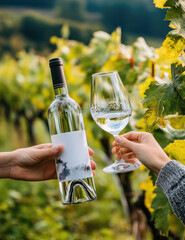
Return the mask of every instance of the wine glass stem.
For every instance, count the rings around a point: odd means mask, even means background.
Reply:
[[[116,159],[115,161],[116,165],[118,162],[119,164],[122,163],[126,163],[124,159],[122,158],[119,160]]]
[[[126,163],[124,159],[123,158],[123,157],[119,160],[118,161],[116,156],[115,164],[116,163]],[[120,136],[117,134],[113,136],[115,137],[113,138],[118,137]]]

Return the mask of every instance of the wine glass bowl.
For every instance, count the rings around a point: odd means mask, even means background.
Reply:
[[[91,105],[90,109],[92,117],[99,127],[113,135],[114,137],[119,135],[120,132],[126,127],[129,122],[132,111],[130,103],[124,86],[117,71],[110,71],[106,72],[97,73],[92,75],[91,94]],[[136,164],[127,163],[123,160],[117,161],[102,170],[108,173],[113,173],[128,172],[136,169],[141,166],[140,162],[134,163]]]

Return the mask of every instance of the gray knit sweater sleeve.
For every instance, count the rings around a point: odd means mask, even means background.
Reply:
[[[174,160],[171,160],[163,166],[159,173],[156,183],[157,186],[164,192],[168,199],[171,205],[172,209],[179,219],[185,224],[185,166],[179,162]]]

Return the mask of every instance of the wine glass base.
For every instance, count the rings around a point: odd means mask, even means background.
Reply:
[[[112,174],[123,173],[129,172],[137,169],[141,167],[142,164],[138,161],[133,164],[123,162],[125,163],[114,163],[104,168],[103,171],[106,173]]]

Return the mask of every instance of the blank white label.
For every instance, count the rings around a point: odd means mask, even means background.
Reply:
[[[58,180],[62,182],[81,179],[86,178],[92,177],[93,176],[90,163],[90,159],[88,149],[86,135],[85,130],[78,130],[80,131],[76,131],[70,132],[57,134],[51,136],[52,144],[56,146],[63,144],[63,150],[59,156],[56,160],[56,166],[57,170]]]

